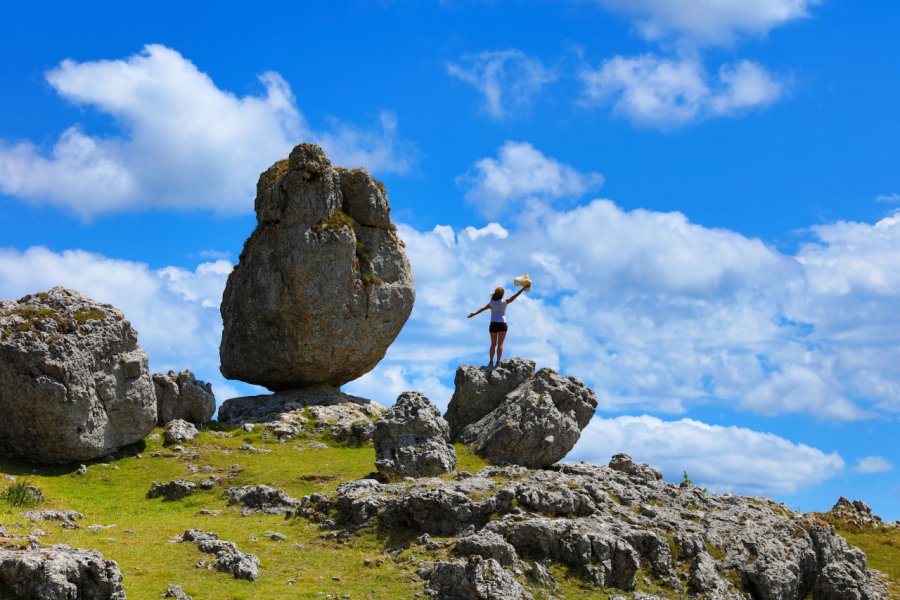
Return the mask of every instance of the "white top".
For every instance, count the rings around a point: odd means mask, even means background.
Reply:
[[[491,322],[497,322],[506,323],[506,317],[505,315],[508,304],[505,300],[499,300],[493,301],[492,299],[489,303],[491,314]]]

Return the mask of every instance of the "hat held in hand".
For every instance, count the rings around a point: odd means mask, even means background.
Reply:
[[[522,276],[514,278],[514,285],[518,287],[523,287],[526,292],[528,292],[531,290],[532,282],[530,279],[528,272]]]

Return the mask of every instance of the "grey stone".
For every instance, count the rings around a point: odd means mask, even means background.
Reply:
[[[258,222],[229,277],[221,306],[224,327],[220,351],[222,375],[279,390],[296,389],[318,384],[337,387],[370,371],[381,359],[411,313],[415,293],[412,272],[402,244],[389,219],[389,207],[384,189],[363,170],[335,170],[321,148],[310,143],[296,146],[286,161],[279,161],[259,177],[255,205]]]
[[[457,368],[454,393],[449,403],[445,418],[450,428],[451,438],[456,440],[467,426],[478,421],[500,405],[508,394],[534,376],[535,368],[534,361],[514,357],[504,361],[499,367],[492,369],[471,365],[463,365]]]
[[[232,574],[234,578],[255,581],[259,576],[259,558],[255,555],[241,552],[233,542],[218,539],[218,534],[211,532],[207,532],[197,529],[193,529],[183,532],[182,541],[193,542],[201,552],[215,555],[216,559],[209,567]]]
[[[644,463],[635,464],[630,456],[625,453],[618,453],[612,457],[609,463],[610,468],[627,474],[645,478],[651,478],[657,480],[661,480],[663,476],[661,472]]]
[[[148,492],[147,497],[151,499],[161,497],[168,501],[172,501],[181,499],[191,495],[197,490],[197,484],[184,480],[174,480],[169,482],[161,483],[154,482]]]
[[[210,421],[216,409],[216,403],[211,384],[199,381],[189,369],[176,374],[173,370],[165,374],[159,373],[152,375],[157,401],[157,424],[163,425],[175,419],[182,419],[198,426]]]
[[[73,548],[63,545],[23,550],[0,549],[0,598],[32,598],[44,600],[69,600],[74,599],[97,600],[122,600],[126,598],[122,583],[122,574],[116,561],[104,559],[98,551]]]
[[[266,485],[256,485],[252,486],[234,487],[226,490],[226,494],[229,498],[229,504],[242,504],[241,513],[245,516],[255,513],[276,514],[281,514],[298,507],[300,503],[297,499],[291,497],[283,491]]]
[[[419,392],[402,392],[394,406],[375,422],[373,440],[376,455],[375,464],[378,471],[391,479],[406,477],[427,477],[452,472],[456,467],[456,453],[450,442],[449,429],[436,406]]]
[[[507,394],[502,402],[478,421],[466,426],[459,435],[460,440],[470,445],[476,453],[496,464],[517,464],[534,468],[546,467],[562,459],[574,446],[596,409],[597,401],[592,390],[573,377],[564,377],[545,367]]]
[[[177,600],[192,600],[192,597],[184,592],[180,586],[176,585],[169,585],[166,592],[161,596],[167,598],[174,598]]]
[[[68,463],[95,459],[140,440],[151,430],[156,421],[156,398],[147,365],[147,353],[137,344],[137,333],[118,308],[89,299],[75,290],[56,287],[47,292],[26,296],[18,301],[0,301],[0,414],[0,455],[38,463]]]
[[[466,561],[441,561],[436,563],[430,573],[427,574],[428,582],[425,590],[431,595],[442,600],[532,600],[533,596],[518,583],[510,572],[504,569],[497,561],[490,559],[484,560],[477,555]]]
[[[492,532],[480,532],[459,539],[453,549],[454,553],[460,556],[467,557],[471,555],[477,555],[487,559],[493,559],[502,565],[510,567],[518,558],[514,547],[503,539],[499,534]]]
[[[191,423],[182,419],[175,419],[166,424],[163,436],[165,445],[180,444],[190,441],[196,438],[199,433],[196,427]]]
[[[32,522],[54,521],[67,522],[72,522],[85,518],[82,513],[72,510],[59,510],[50,509],[46,510],[26,511],[22,513],[22,517]]]

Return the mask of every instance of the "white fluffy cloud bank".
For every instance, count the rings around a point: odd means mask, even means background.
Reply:
[[[52,203],[86,217],[102,212],[141,207],[190,209],[197,208],[228,212],[250,211],[258,174],[302,140],[321,143],[336,164],[351,166],[364,164],[374,172],[405,172],[411,168],[414,153],[410,144],[398,138],[396,117],[383,111],[378,128],[365,131],[341,122],[328,131],[315,131],[306,124],[287,82],[278,74],[270,71],[259,76],[262,94],[239,97],[216,86],[210,77],[176,51],[161,45],[147,45],[142,52],[122,60],[80,62],[66,60],[46,74],[47,81],[62,98],[111,116],[121,131],[116,135],[91,135],[75,124],[63,133],[48,152],[30,142],[0,141],[0,192],[37,203]]]
[[[679,481],[685,471],[694,484],[718,492],[740,492],[767,496],[793,493],[803,488],[816,485],[840,473],[844,468],[844,460],[836,453],[827,453],[803,444],[796,444],[773,434],[754,431],[746,428],[711,425],[690,419],[666,421],[647,415],[603,419],[596,416],[584,431],[578,443],[567,460],[585,460],[597,464],[605,464],[614,453],[627,452],[638,462],[646,462],[661,470],[668,481]]]

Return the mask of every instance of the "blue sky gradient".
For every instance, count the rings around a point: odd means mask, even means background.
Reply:
[[[255,223],[252,198],[257,175],[301,140],[321,143],[338,166],[365,166],[385,183],[416,274],[418,297],[412,318],[380,366],[345,389],[390,404],[403,389],[420,389],[444,409],[457,364],[486,361],[486,323],[464,319],[494,288],[529,270],[536,290],[511,308],[508,354],[526,356],[587,381],[601,398],[597,416],[569,458],[604,462],[618,450],[652,463],[675,482],[683,471],[715,490],[775,496],[804,511],[828,509],[840,495],[864,499],[884,518],[900,519],[898,425],[900,390],[900,167],[896,151],[900,7],[888,1],[784,0],[704,2],[637,0],[385,2],[269,3],[264,11],[237,4],[92,2],[90,9],[62,2],[4,6],[0,29],[0,87],[0,298],[12,298],[63,283],[121,307],[138,328],[154,370],[190,368],[214,384],[219,400],[257,390],[218,374],[219,301],[226,276]]]

